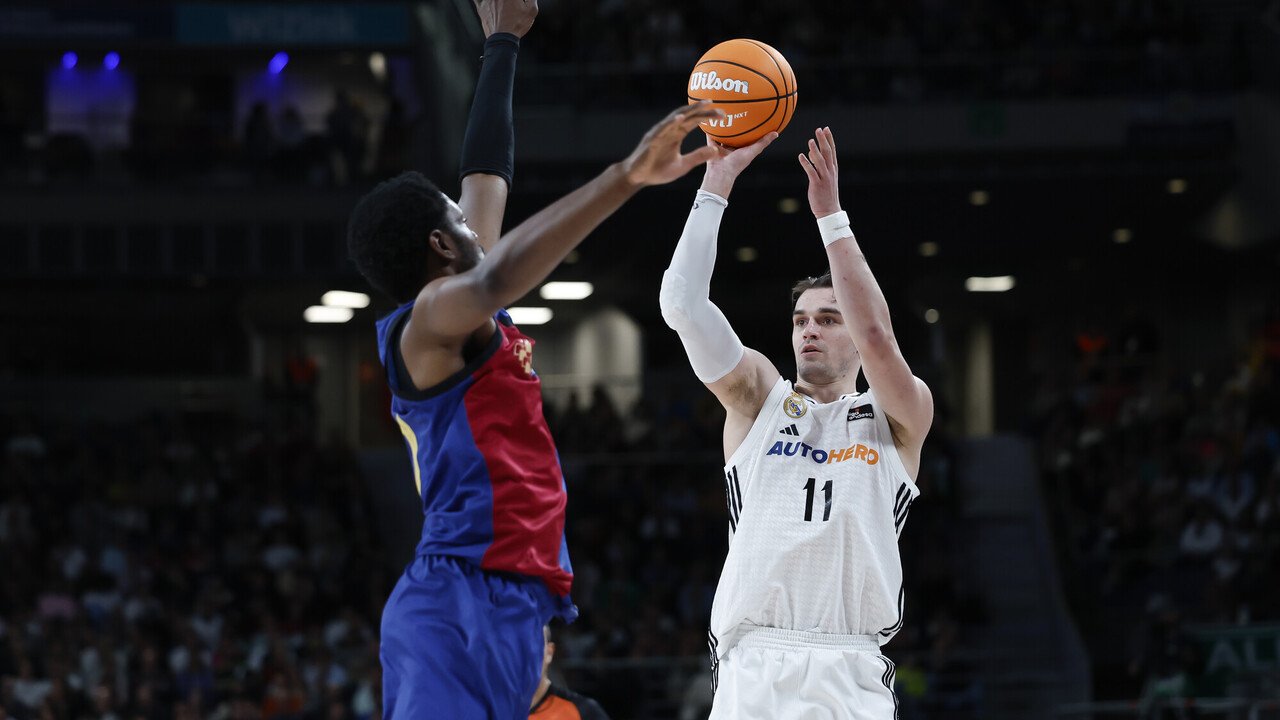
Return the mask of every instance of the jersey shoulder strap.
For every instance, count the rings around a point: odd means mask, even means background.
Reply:
[[[794,394],[792,382],[780,376],[771,389],[759,411],[746,437],[725,464],[727,468],[740,463],[744,459],[750,456],[764,440],[779,411],[779,407],[789,395]]]
[[[872,389],[870,387],[854,401],[849,413],[851,417],[857,412],[871,412],[880,436],[885,446],[882,453],[888,460],[895,476],[906,484],[915,496],[919,496],[919,490],[914,480],[907,471],[896,446],[888,417],[876,398]]]

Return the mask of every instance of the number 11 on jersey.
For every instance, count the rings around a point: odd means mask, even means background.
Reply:
[[[804,487],[806,491],[806,504],[804,518],[805,521],[812,521],[813,507],[817,479],[810,477]],[[832,482],[829,478],[823,486],[824,500],[824,507],[822,521],[828,521],[830,516],[832,501]]]

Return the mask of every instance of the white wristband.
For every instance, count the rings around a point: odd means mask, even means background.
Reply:
[[[824,247],[829,246],[837,240],[846,237],[853,237],[847,212],[841,211],[818,219],[817,223],[824,243]]]

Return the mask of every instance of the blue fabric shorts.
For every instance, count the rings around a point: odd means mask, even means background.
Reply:
[[[524,720],[541,675],[544,644],[543,627],[555,613],[556,601],[540,579],[485,572],[470,562],[446,556],[417,556],[406,568],[387,602],[382,615],[380,657],[383,669],[383,717],[388,720],[421,720],[435,718],[465,720]]]

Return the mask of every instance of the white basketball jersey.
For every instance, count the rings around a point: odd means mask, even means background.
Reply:
[[[710,632],[713,659],[724,656],[745,629],[756,626],[841,635],[872,635],[885,645],[901,626],[904,601],[901,565],[897,541],[910,507],[919,492],[898,456],[887,418],[869,390],[822,405],[794,391],[791,381],[778,379],[747,436],[725,467],[727,505],[730,517],[729,549],[714,599]]]

